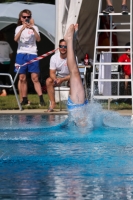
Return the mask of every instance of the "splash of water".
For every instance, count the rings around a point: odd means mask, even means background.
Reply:
[[[122,116],[118,113],[114,111],[110,111],[106,110],[103,109],[100,103],[94,102],[95,103],[90,103],[83,107],[72,110],[69,115],[69,122],[74,121],[77,127],[89,129],[105,126],[107,127],[120,128],[133,128],[133,119],[130,118],[132,117],[126,116]]]

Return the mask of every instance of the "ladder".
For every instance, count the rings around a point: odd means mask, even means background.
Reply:
[[[129,12],[126,16],[126,20],[129,21],[125,23],[121,22],[117,23],[113,23],[113,19],[114,15],[116,18],[117,16],[121,19],[123,16],[123,14],[121,13],[109,13],[109,15],[106,15],[102,13],[102,0],[99,0],[98,11],[97,18],[96,31],[95,38],[94,53],[93,70],[91,82],[91,101],[93,101],[95,99],[104,100],[108,100],[108,103],[111,103],[110,102],[111,99],[132,99],[132,117],[133,115],[133,68],[133,49],[132,31],[133,27],[132,20],[132,9],[133,3],[132,5],[132,0],[128,0],[130,1],[130,7],[128,7],[129,11]],[[127,62],[126,64],[130,65],[131,67],[131,78],[129,79],[111,79],[96,78],[96,74],[98,74],[97,70],[96,72],[96,67],[102,65],[104,65],[104,67],[108,66],[125,65],[125,63],[124,63],[112,62],[103,62],[97,61],[97,57],[99,53],[100,55],[99,49],[101,49],[105,50],[104,55],[108,51],[111,55],[111,57],[113,53],[117,53],[121,54],[126,53],[126,52],[125,48],[130,49],[130,62]],[[120,82],[124,82],[126,81],[131,82],[131,95],[119,95],[121,94],[113,95],[104,95],[96,94],[95,89],[96,81],[98,84],[100,80],[101,83],[101,81],[105,83],[109,82],[112,83],[112,82],[116,82],[119,84]],[[129,34],[130,40],[125,42],[130,42],[130,46],[113,46],[112,43],[112,35],[114,32],[117,33],[124,33],[124,32]],[[102,32],[109,32],[110,34],[109,42],[110,42],[109,46],[98,46],[99,33],[101,33]],[[110,29],[104,30],[106,29],[100,29],[100,21],[102,16],[109,16],[110,22]],[[123,26],[127,28],[125,28],[113,29],[118,26],[121,27]],[[113,49],[117,49],[117,51],[112,52]],[[108,105],[108,109],[109,108],[109,104]]]

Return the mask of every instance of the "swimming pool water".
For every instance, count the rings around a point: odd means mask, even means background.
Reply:
[[[116,127],[115,123],[111,122],[113,116],[109,115],[109,120],[106,119],[108,123],[100,126],[83,132],[73,125],[61,125],[68,116],[62,115],[50,115],[46,116],[40,115],[1,115],[0,118],[0,199],[44,199],[48,200],[57,199],[61,200],[70,199],[86,199],[119,200],[133,199],[133,133],[132,128],[122,127]],[[121,125],[121,120],[131,122],[127,117],[125,120],[119,116],[117,120]]]

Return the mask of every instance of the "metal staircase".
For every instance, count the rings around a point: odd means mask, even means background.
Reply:
[[[102,16],[108,16],[102,13],[102,0],[99,0],[99,2],[97,18],[96,33],[95,38],[94,55],[93,70],[91,84],[91,101],[93,101],[95,99],[108,100],[109,103],[110,101],[110,99],[128,99],[128,98],[132,99],[132,116],[133,114],[133,68],[133,56],[132,51],[133,53],[132,44],[133,46],[132,33],[133,26],[132,21],[132,0],[128,0],[130,1],[130,7],[127,8],[130,9],[128,15],[127,13],[126,18],[127,22],[125,23],[126,22],[113,23],[113,18],[115,15],[115,19],[118,15],[121,20],[123,15],[122,13],[111,13],[108,15],[110,20],[110,29],[104,30],[106,29],[100,29],[100,21]],[[131,61],[126,63],[128,66],[130,63],[131,67],[131,78],[129,79],[109,79],[101,78],[103,79],[96,78],[96,74],[98,74],[97,70],[96,72],[96,67],[101,65],[108,66],[125,65],[125,63],[112,62],[103,62],[97,61],[97,57],[99,53],[100,54],[99,50],[101,49],[105,50],[104,54],[105,53],[108,51],[111,55],[114,53],[123,54],[121,53],[126,53],[125,48],[130,49],[130,57]],[[116,82],[118,83],[127,81],[131,83],[131,95],[121,95],[119,94],[115,95],[111,95],[113,94],[107,96],[98,94],[95,91],[96,82],[98,83],[99,81],[109,82]],[[130,46],[113,46],[112,43],[112,35],[114,32],[117,33],[128,33],[130,38],[128,39],[130,40],[126,42],[130,42]],[[101,33],[108,32],[110,33],[109,44],[110,42],[109,46],[98,46],[98,43],[99,33]],[[118,26],[119,26],[119,29],[113,29]],[[111,51],[115,49],[118,51]]]

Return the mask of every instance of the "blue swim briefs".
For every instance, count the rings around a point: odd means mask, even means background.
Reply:
[[[86,101],[82,104],[77,104],[73,103],[71,99],[69,98],[71,97],[68,97],[67,106],[68,110],[71,110],[75,108],[83,107],[83,106],[88,104],[88,100],[84,100]]]
[[[39,61],[36,61],[30,64],[28,64],[26,65],[21,67],[19,73],[20,74],[26,74],[28,72],[33,73],[37,73],[37,75],[40,71],[39,66]],[[24,53],[25,54],[21,53],[18,53],[16,56],[16,64],[22,65],[27,62],[37,57],[37,55]],[[16,67],[14,71],[17,72],[17,71]]]

